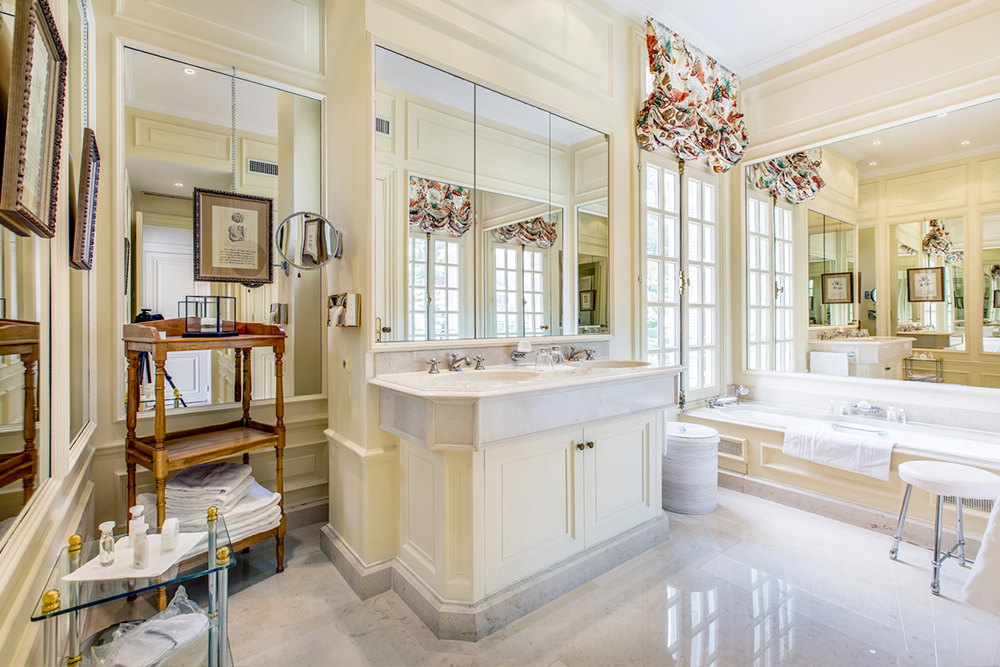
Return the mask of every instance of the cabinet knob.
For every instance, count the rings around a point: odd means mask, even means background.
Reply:
[[[595,443],[593,441],[589,441],[585,443],[587,448],[593,449],[595,447]]]
[[[384,333],[391,333],[391,327],[385,326],[381,328],[381,332]]]
[[[577,445],[577,449],[581,451],[583,451],[585,448],[585,444],[583,443],[578,443]]]

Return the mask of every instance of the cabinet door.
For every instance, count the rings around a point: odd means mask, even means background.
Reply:
[[[660,510],[661,501],[659,488],[661,476],[660,457],[662,452],[660,421],[663,413],[655,413],[615,421],[586,428],[583,441],[588,444],[584,456],[584,531],[587,548],[611,538],[656,516]]]
[[[582,461],[584,454],[577,448],[582,432],[577,429],[484,451],[485,479],[485,593],[491,593],[573,555],[583,549],[583,522],[580,510],[583,498]]]

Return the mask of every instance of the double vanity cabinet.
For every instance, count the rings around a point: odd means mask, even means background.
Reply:
[[[661,368],[604,360],[544,372],[503,366],[480,371],[393,374],[374,377],[371,382],[380,387],[381,427],[400,437],[400,529],[397,561],[439,602],[482,606],[484,601],[516,589],[534,588],[532,609],[639,553],[634,545],[624,545],[628,557],[616,560],[614,540],[655,528],[660,538],[645,542],[647,548],[666,536],[666,518],[659,506],[666,409],[676,403],[680,366]],[[546,584],[545,576],[554,566],[600,552],[598,560],[579,570],[574,583]]]

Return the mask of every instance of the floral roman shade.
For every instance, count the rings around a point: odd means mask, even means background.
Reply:
[[[526,246],[533,245],[543,249],[551,247],[557,238],[558,215],[550,221],[546,221],[543,217],[537,217],[530,220],[514,223],[493,229],[492,232],[495,239],[501,243],[515,243]]]
[[[792,205],[814,198],[825,185],[825,181],[820,177],[819,172],[822,162],[822,149],[806,150],[752,165],[749,170],[749,178],[752,185],[759,190],[766,191],[776,197],[783,198]]]
[[[930,229],[923,239],[922,244],[923,251],[932,257],[943,257],[947,263],[956,263],[964,260],[964,252],[953,248],[953,243],[947,231],[945,231],[943,220],[933,219],[928,221]]]
[[[647,18],[647,46],[650,70],[654,77],[653,88],[638,117],[637,134],[644,149],[652,151],[661,146],[670,147],[682,160],[694,160],[704,157],[716,172],[725,172],[742,159],[748,144],[748,135],[738,108],[739,77],[652,18]]]
[[[446,232],[455,237],[461,237],[470,229],[473,220],[470,195],[472,189],[434,180],[411,176],[409,180],[409,228],[431,233]]]

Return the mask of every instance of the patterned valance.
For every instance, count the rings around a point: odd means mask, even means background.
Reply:
[[[791,204],[796,204],[816,197],[825,182],[818,174],[822,163],[822,149],[811,149],[751,165],[749,177],[751,184],[757,189],[771,193],[775,197],[783,198]]]
[[[470,196],[471,189],[438,181],[411,176],[409,180],[409,228],[431,233],[440,232],[447,232],[455,237],[461,237],[470,229],[473,220]]]
[[[902,243],[898,243],[898,247],[899,255],[904,255],[909,256],[916,255],[917,251],[913,248],[907,245]]]
[[[647,46],[650,70],[654,77],[653,88],[638,117],[637,134],[644,149],[652,151],[661,146],[670,147],[682,160],[694,160],[704,157],[716,172],[725,172],[742,159],[748,144],[748,135],[738,108],[739,77],[652,18],[647,18]]]
[[[993,278],[1000,278],[1000,265],[995,264],[991,266],[990,275]]]
[[[537,217],[530,220],[514,223],[493,229],[492,232],[496,240],[501,243],[515,243],[526,246],[535,245],[543,249],[551,247],[557,239],[557,229],[559,217],[555,215],[550,222],[541,217]]]
[[[923,251],[932,257],[941,257],[945,259],[946,263],[956,263],[964,260],[964,252],[953,248],[953,244],[949,234],[944,230],[944,221],[939,219],[933,219],[928,221],[930,229],[923,239],[922,244]]]

